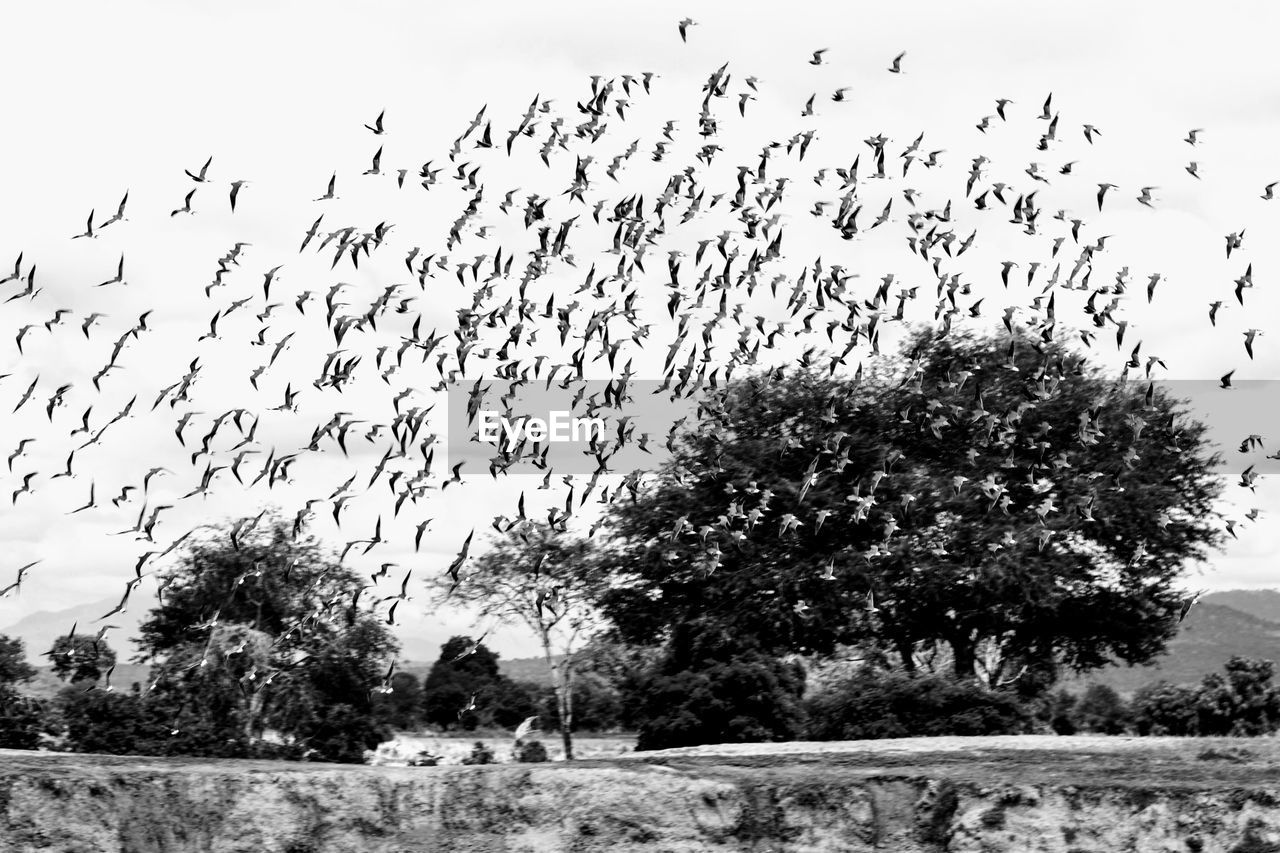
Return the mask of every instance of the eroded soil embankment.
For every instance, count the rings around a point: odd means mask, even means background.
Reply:
[[[79,853],[155,853],[177,851],[268,853],[409,853],[413,851],[942,851],[1018,851],[1185,853],[1280,853],[1280,777],[1271,756],[1225,747],[1210,751],[1183,740],[1184,750],[1117,752],[1090,748],[1070,753],[992,748],[887,754],[852,749],[824,755],[661,755],[609,762],[473,767],[379,768],[55,755],[0,751],[0,851],[75,851]]]

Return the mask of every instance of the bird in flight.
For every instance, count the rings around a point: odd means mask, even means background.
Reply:
[[[173,210],[170,214],[171,217],[181,214],[194,214],[191,203],[196,191],[194,187],[185,197],[183,207]]]
[[[85,232],[74,236],[72,239],[86,238],[96,238],[93,222],[95,212],[92,209],[87,220]]]
[[[1097,195],[1097,202],[1099,211],[1103,210],[1102,209],[1105,195],[1108,190],[1116,188],[1117,185],[1109,183],[1100,183],[1098,185],[1099,189]]]
[[[238,196],[242,187],[246,185],[249,181],[240,180],[230,182],[230,192],[229,194],[230,206],[233,213],[235,210]]]
[[[696,22],[687,17],[678,22],[678,29],[682,42],[687,42],[687,34],[688,28],[696,25]]]
[[[200,169],[198,174],[194,174],[189,170],[183,170],[190,178],[198,183],[203,183],[208,181],[207,172],[212,161],[212,157],[211,155]]]
[[[315,201],[323,201],[336,199],[335,193],[336,177],[336,172],[334,172],[329,180],[326,193],[320,197],[313,200]]]
[[[902,59],[905,57],[905,51],[898,54],[894,57],[888,70],[893,73],[902,73],[901,64]]]
[[[385,133],[384,123],[385,109],[379,113],[373,125],[365,124],[364,126],[376,135],[381,135]]]

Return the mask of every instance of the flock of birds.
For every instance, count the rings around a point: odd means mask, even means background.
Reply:
[[[662,443],[628,423],[637,366],[661,364],[663,393],[687,399],[752,370],[796,363],[854,377],[880,350],[881,332],[922,314],[944,335],[960,325],[996,326],[985,310],[1018,291],[1029,296],[997,309],[1007,330],[1029,329],[1050,340],[1072,336],[1100,355],[1125,346],[1132,283],[1147,303],[1157,298],[1163,275],[1105,270],[1109,236],[1094,232],[1091,210],[1045,209],[1040,198],[1073,178],[1074,161],[1051,170],[1029,160],[1017,179],[994,180],[994,162],[978,154],[960,171],[920,133],[907,145],[877,131],[838,163],[812,163],[817,92],[792,112],[803,121],[793,134],[767,140],[749,162],[725,162],[722,134],[762,93],[761,80],[732,73],[726,63],[706,77],[698,114],[634,129],[628,115],[663,82],[654,72],[594,77],[568,110],[537,94],[524,112],[505,121],[481,106],[444,154],[421,163],[384,164],[382,141],[395,136],[394,114],[384,110],[364,127],[378,146],[366,164],[344,164],[323,178],[292,253],[258,258],[251,232],[221,255],[207,285],[184,285],[214,313],[187,355],[153,354],[149,375],[129,378],[126,404],[103,411],[103,400],[165,318],[147,311],[126,324],[45,292],[35,259],[21,252],[0,285],[6,317],[17,323],[9,352],[0,354],[0,400],[11,422],[28,407],[44,409],[44,425],[6,452],[11,505],[29,503],[64,479],[84,485],[64,512],[135,519],[123,532],[139,543],[119,604],[100,623],[126,609],[136,588],[205,524],[179,531],[164,514],[216,492],[285,491],[305,468],[330,483],[290,508],[295,537],[329,522],[342,539],[343,517],[359,505],[378,517],[371,531],[345,540],[342,557],[421,552],[432,492],[463,484],[465,463],[440,465],[433,392],[460,389],[474,415],[491,382],[504,382],[507,415],[521,386],[569,389],[597,377],[600,391],[577,394],[577,410],[613,416],[617,434],[590,444],[591,475],[553,477],[545,443],[497,447],[482,476],[500,479],[536,466],[549,527],[568,531],[592,496],[602,506],[641,489],[646,471],[617,469],[620,450]],[[415,241],[389,221],[342,221],[332,207],[342,186],[362,181],[388,192],[415,193],[456,213],[443,233]],[[836,248],[882,239],[916,264],[909,281],[888,273],[877,281],[849,263],[790,255],[783,239],[806,212]],[[466,581],[476,529],[458,531],[444,558],[421,554],[403,575],[387,560],[371,576],[371,587],[391,586],[366,599],[393,624],[415,573],[446,573],[455,585]],[[141,461],[143,449],[115,436],[132,421],[168,422],[185,465],[141,463],[130,480],[98,488],[90,453],[118,453]],[[1030,133],[1029,158],[1052,152],[1069,125],[1049,94],[1037,113],[1003,97],[976,123],[975,145],[1002,127]],[[222,192],[232,214],[255,202],[249,181],[219,175],[216,155],[185,172],[190,187],[168,216],[198,223],[207,195]],[[218,345],[244,353],[246,339],[263,354],[248,376],[217,388],[245,401],[218,412],[204,399],[201,380],[218,366]],[[1225,236],[1226,264],[1239,265],[1233,293],[1207,305],[1207,328],[1230,300],[1243,307],[1254,280],[1244,228]],[[111,241],[129,229],[128,192],[107,219],[92,212],[72,241]],[[519,160],[560,187],[546,194],[491,182],[499,162]],[[976,271],[964,257],[977,244],[1017,239],[1025,254]],[[1165,362],[1133,340],[1121,374],[1154,382]],[[545,518],[527,509],[523,491],[490,525],[514,535]],[[87,381],[57,359],[39,360],[31,346],[41,338],[41,352],[81,350],[101,356]],[[26,465],[33,446],[58,445],[67,456],[57,469]],[[283,424],[310,430],[302,447],[265,438]],[[130,288],[124,253],[97,288]],[[231,544],[251,536],[262,513],[236,520]],[[23,565],[0,595],[17,595],[39,560]],[[1105,132],[1088,123],[1073,125],[1089,145],[1104,145]],[[1100,182],[1095,205],[1100,213],[1122,188]],[[913,189],[906,182],[924,171],[945,193]],[[310,617],[337,620],[351,602],[342,599]],[[1252,360],[1262,328],[1245,331],[1243,353]],[[349,460],[351,439],[374,461],[364,468]],[[383,280],[377,288],[343,281],[349,271]],[[1132,197],[1150,208],[1157,187],[1143,185]],[[146,382],[177,362],[186,366],[152,388]],[[906,74],[902,51],[884,66],[887,74]],[[742,538],[732,518],[712,537]],[[376,404],[345,411],[354,391]],[[1260,436],[1250,436],[1241,452],[1265,452]],[[696,21],[678,22],[679,39],[689,41]],[[447,294],[462,301],[451,317],[441,309]],[[310,369],[280,367],[286,351]],[[855,519],[823,516],[806,529]],[[852,99],[846,86],[829,95],[834,104]],[[830,51],[818,49],[807,64],[824,65]],[[1194,151],[1204,130],[1194,129],[1184,140]],[[1250,465],[1240,483],[1252,489],[1257,475]],[[676,530],[675,537],[708,537],[707,531]],[[665,440],[670,447],[685,423],[675,422]],[[920,429],[946,428],[922,414]],[[290,276],[305,264],[323,272]],[[612,234],[601,246],[582,237]],[[811,210],[794,205],[816,193]],[[1201,180],[1198,160],[1185,171]]]

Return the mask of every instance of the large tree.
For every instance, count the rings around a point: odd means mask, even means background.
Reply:
[[[899,370],[880,369],[853,377],[780,369],[735,381],[702,399],[697,422],[675,442],[673,457],[648,486],[615,503],[610,520],[623,585],[606,595],[606,610],[622,632],[635,641],[668,635],[672,626],[693,622],[728,628],[777,652],[831,651],[837,644],[872,641],[893,652],[908,671],[939,650],[957,675],[999,684],[1019,679],[1051,681],[1059,665],[1085,670],[1116,660],[1141,664],[1161,653],[1189,599],[1177,584],[1189,562],[1203,558],[1222,540],[1213,505],[1222,488],[1203,425],[1189,417],[1185,405],[1154,385],[1110,379],[1069,348],[1018,333],[999,338],[921,333],[907,341]]]
[[[140,661],[153,663],[155,695],[174,706],[174,731],[200,733],[220,742],[229,738],[256,745],[268,729],[281,733],[291,744],[324,760],[356,761],[390,733],[376,715],[372,701],[398,648],[384,620],[361,598],[362,580],[311,539],[294,540],[289,523],[277,517],[254,526],[238,524],[235,536],[217,536],[194,542],[176,565],[160,573],[160,602],[140,627]]]

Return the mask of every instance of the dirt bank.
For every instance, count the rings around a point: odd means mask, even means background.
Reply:
[[[992,738],[706,748],[587,762],[471,767],[401,768],[76,756],[0,751],[0,851],[88,853],[214,853],[410,853],[414,851],[895,851],[1010,851],[1190,853],[1280,853],[1280,745],[1276,741]]]

